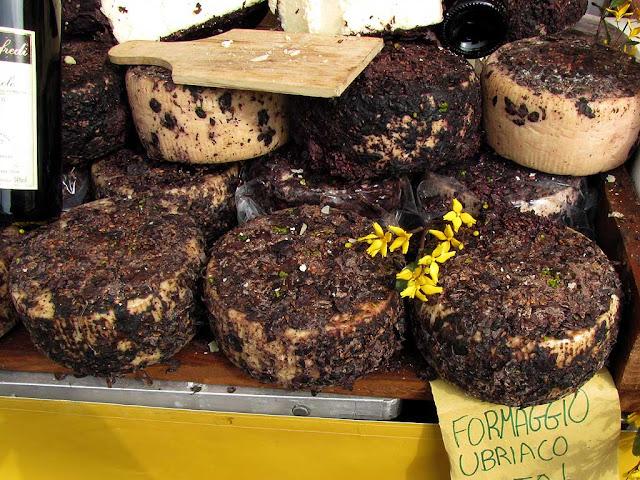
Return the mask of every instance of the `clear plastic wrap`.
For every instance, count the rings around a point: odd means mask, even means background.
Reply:
[[[597,191],[590,183],[588,177],[578,177],[551,175],[521,167],[499,156],[493,152],[484,150],[478,157],[453,171],[433,173],[426,173],[416,189],[417,203],[425,221],[440,215],[449,207],[451,198],[456,197],[462,202],[470,213],[479,213],[482,208],[488,208],[499,202],[509,202],[522,211],[532,211],[537,214],[555,219],[592,238],[594,237],[593,218],[597,201]]]
[[[236,192],[236,205],[239,224],[270,212],[302,205],[325,205],[357,213],[373,220],[396,225],[400,223],[410,224],[415,223],[418,216],[413,193],[409,179],[405,177],[350,182],[319,175],[303,167],[304,162],[290,149],[258,159],[248,166],[242,176],[243,182]]]

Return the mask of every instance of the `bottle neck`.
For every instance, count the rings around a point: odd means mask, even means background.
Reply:
[[[480,58],[488,55],[506,42],[508,31],[507,10],[502,0],[457,0],[445,3],[446,8],[442,25],[442,40],[445,46],[457,54],[470,58]]]

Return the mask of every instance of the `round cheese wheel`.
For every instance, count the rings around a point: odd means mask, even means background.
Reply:
[[[235,223],[236,214],[234,196],[238,181],[239,168],[237,164],[229,164],[217,166],[192,166],[151,160],[130,150],[124,149],[94,163],[91,169],[91,176],[95,197],[100,198],[115,196],[143,196],[158,198],[161,203],[171,206],[175,205],[191,215],[202,229],[208,244],[230,229]]]
[[[510,41],[524,38],[557,33],[577,23],[586,13],[589,1],[585,0],[505,0],[508,16],[509,30],[508,37]]]
[[[149,156],[154,159],[181,163],[210,164],[245,160],[266,154],[284,144],[288,139],[288,119],[286,113],[286,97],[280,94],[177,85],[171,79],[171,71],[158,67],[136,66],[129,69],[126,75],[126,85],[135,126],[139,137]]]
[[[616,338],[620,311],[621,286],[613,267],[595,243],[571,229],[534,214],[521,212],[510,206],[503,209],[496,207],[479,219],[472,229],[462,228],[457,236],[465,246],[440,267],[439,280],[444,292],[428,297],[426,302],[415,302],[414,334],[421,353],[440,375],[466,392],[488,402],[520,407],[550,402],[576,390],[602,368]]]
[[[111,45],[101,41],[73,40],[62,43],[62,152],[64,165],[72,166],[88,166],[92,161],[123,147],[126,141],[127,133],[131,128],[131,121],[125,94],[125,88],[122,73],[118,67],[109,61],[107,53]]]
[[[404,330],[403,303],[394,288],[395,269],[391,258],[370,257],[361,249],[344,247],[348,239],[369,233],[371,223],[358,215],[333,209],[326,213],[318,206],[302,206],[259,217],[236,228],[220,239],[211,250],[212,255],[205,272],[204,295],[218,344],[231,361],[255,378],[293,389],[322,387],[331,385],[350,386],[357,378],[383,364],[400,348]]]
[[[308,151],[312,168],[351,180],[381,177],[434,169],[455,163],[475,153],[480,146],[481,96],[479,81],[471,65],[463,58],[431,44],[405,43],[388,43],[382,51],[340,97],[332,99],[297,97],[292,110],[296,131],[296,141]]]
[[[10,268],[10,291],[13,302],[35,345],[53,360],[80,374],[111,376],[137,370],[169,358],[188,343],[195,333],[194,311],[197,282],[205,259],[203,235],[189,216],[170,210],[151,200],[141,197],[130,199],[113,197],[81,205],[67,212],[24,246],[19,258],[14,258]]]
[[[567,175],[589,175],[615,168],[626,160],[636,145],[640,127],[640,66],[633,57],[584,37],[567,35],[522,40],[503,46],[488,58],[481,74],[484,122],[488,143],[501,155],[525,166],[548,173]]]
[[[0,227],[0,338],[14,327],[18,323],[19,319],[12,302],[9,290],[9,269],[13,256],[26,237],[24,231],[13,225],[9,225],[4,227]]]

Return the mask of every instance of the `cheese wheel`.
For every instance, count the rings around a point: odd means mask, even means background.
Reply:
[[[9,268],[13,257],[20,246],[26,238],[26,234],[17,227],[12,225],[9,225],[4,227],[0,227],[0,338],[11,330],[18,322],[19,318],[13,305],[9,291]]]
[[[522,40],[505,45],[488,58],[481,74],[484,122],[488,143],[501,155],[525,166],[548,173],[564,175],[588,175],[612,169],[623,163],[634,149],[640,129],[640,65],[632,57],[583,37],[566,35]]]
[[[308,151],[311,167],[322,172],[352,180],[375,178],[434,169],[453,164],[475,153],[480,146],[481,114],[481,94],[479,81],[471,65],[465,59],[434,45],[423,43],[397,42],[388,44],[339,98],[320,98],[296,97],[291,111],[295,127],[296,142]]]
[[[302,32],[341,35],[386,33],[410,30],[442,22],[443,18],[443,9],[441,0],[425,0],[418,2],[414,0],[402,0],[390,2],[374,2],[366,0],[269,0],[269,5],[272,12],[279,17],[283,30],[289,32]]]
[[[288,121],[286,113],[286,97],[280,94],[178,85],[172,82],[170,71],[158,67],[136,66],[129,69],[126,75],[126,85],[135,126],[139,137],[150,158],[174,162],[197,164],[213,164],[245,160],[266,154],[284,144],[288,139]]]
[[[124,80],[120,68],[110,62],[107,54],[111,45],[107,42],[83,40],[69,40],[62,44],[62,148],[63,164],[70,166],[88,166],[92,161],[119,149],[124,146],[128,132],[131,128],[131,121],[126,99]]]
[[[129,199],[115,197],[96,201],[73,208],[26,244],[19,257],[14,259],[10,268],[10,291],[13,302],[35,345],[53,360],[80,374],[110,376],[137,370],[169,358],[188,343],[195,334],[195,302],[197,283],[205,258],[202,234],[190,217],[144,197]]]
[[[393,287],[396,273],[391,257],[373,258],[365,254],[364,249],[344,248],[350,236],[358,237],[370,229],[370,222],[358,215],[333,209],[325,214],[319,206],[302,206],[260,217],[236,228],[221,238],[215,245],[205,273],[204,298],[210,313],[211,326],[222,350],[234,364],[261,381],[277,383],[286,388],[315,388],[332,385],[348,387],[359,377],[383,364],[400,348],[404,331],[403,302]]]
[[[530,37],[557,33],[577,23],[586,13],[589,2],[588,0],[504,0],[507,13],[509,28],[508,37],[509,41]]]
[[[95,197],[100,198],[112,196],[143,196],[159,198],[162,204],[177,206],[191,215],[202,229],[208,244],[230,229],[235,223],[236,214],[234,196],[238,181],[239,168],[237,164],[227,164],[219,166],[191,166],[153,161],[126,148],[94,163],[91,168],[91,176]]]
[[[457,236],[465,246],[440,267],[439,280],[444,292],[428,297],[427,302],[416,301],[414,333],[420,351],[440,376],[472,395],[489,402],[520,407],[550,402],[575,391],[602,367],[616,339],[620,313],[621,285],[612,265],[596,244],[577,232],[531,213],[520,212],[513,207],[497,207],[479,219],[473,229],[461,228]]]

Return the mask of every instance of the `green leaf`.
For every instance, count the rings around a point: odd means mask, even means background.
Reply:
[[[609,8],[611,9],[615,9],[622,5],[623,5],[629,0],[612,0]]]
[[[633,445],[632,452],[634,456],[640,457],[640,431],[638,431],[635,436]]]

